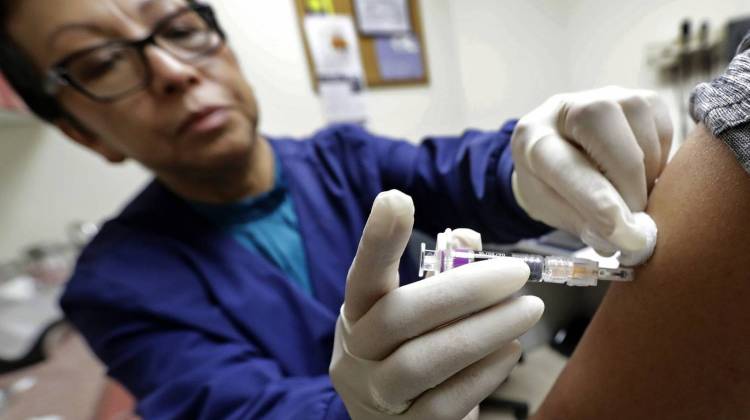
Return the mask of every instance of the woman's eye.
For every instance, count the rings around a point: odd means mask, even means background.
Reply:
[[[165,38],[178,40],[190,37],[202,31],[197,27],[172,27],[165,31],[162,35]]]
[[[98,58],[89,60],[86,64],[81,67],[79,73],[79,78],[85,81],[89,81],[104,77],[114,70],[123,58],[123,54],[119,53],[114,53],[106,57]]]

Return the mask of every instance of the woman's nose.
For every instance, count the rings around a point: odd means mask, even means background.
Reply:
[[[168,52],[158,47],[152,47],[146,49],[145,53],[149,62],[152,73],[152,84],[151,88],[159,95],[172,95],[185,92],[192,86],[199,84],[201,80],[201,75],[197,68],[176,58]]]

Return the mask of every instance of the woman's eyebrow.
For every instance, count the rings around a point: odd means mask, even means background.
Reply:
[[[75,31],[83,31],[91,34],[103,36],[111,35],[110,31],[105,28],[94,23],[86,22],[76,22],[63,25],[55,29],[47,38],[47,47],[51,48],[58,39],[65,33]],[[143,0],[137,5],[138,14],[141,16],[148,15],[155,6],[167,4],[172,6],[174,2],[166,2],[163,0]]]
[[[137,9],[140,14],[143,14],[149,10],[158,0],[144,0],[138,5]]]
[[[47,46],[52,47],[53,45],[64,33],[74,31],[83,31],[98,35],[105,35],[109,32],[102,27],[92,23],[70,23],[61,26],[54,30],[47,38]]]
[[[142,0],[137,7],[138,14],[142,16],[146,15],[154,11],[158,11],[165,8],[163,6],[175,6],[175,1],[155,0]],[[162,6],[162,7],[152,10],[157,6]]]

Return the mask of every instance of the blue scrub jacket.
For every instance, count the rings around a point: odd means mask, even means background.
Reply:
[[[314,296],[308,296],[284,276],[283,272],[259,255],[252,254],[231,236],[200,217],[189,205],[155,180],[115,218],[107,223],[82,254],[62,300],[62,308],[108,368],[108,374],[126,386],[138,400],[137,412],[146,419],[345,419],[349,417],[328,376],[336,319],[344,297],[345,280],[374,198],[381,190],[398,189],[412,196],[416,207],[415,227],[432,235],[449,227],[468,227],[482,232],[485,241],[508,243],[547,232],[549,228],[528,218],[515,201],[511,189],[512,163],[509,142],[515,124],[512,120],[497,132],[468,131],[459,137],[429,138],[418,145],[375,136],[354,125],[332,126],[303,141],[291,139],[270,139],[279,158],[299,220]],[[416,279],[415,262],[404,258],[400,277],[407,283]]]

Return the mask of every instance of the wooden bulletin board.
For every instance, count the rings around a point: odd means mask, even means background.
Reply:
[[[368,36],[361,33],[357,27],[360,47],[360,51],[365,80],[368,87],[383,87],[428,85],[429,81],[429,70],[426,57],[426,44],[424,40],[424,31],[422,25],[420,8],[417,0],[408,0],[412,30],[420,45],[421,59],[423,70],[423,77],[413,79],[387,80],[381,77],[376,48],[376,37]],[[305,51],[313,85],[316,90],[318,81],[309,45],[305,36],[304,23],[304,18],[307,12],[305,4],[306,0],[294,0],[297,12],[300,31],[304,39]],[[357,21],[355,14],[355,7],[352,0],[331,0],[335,14],[351,15],[356,27]]]

